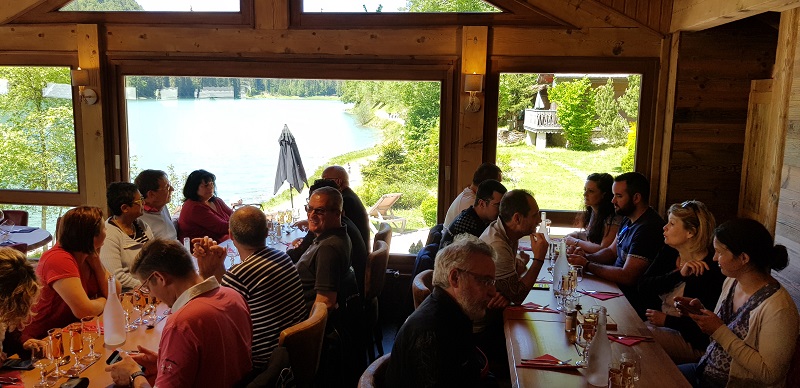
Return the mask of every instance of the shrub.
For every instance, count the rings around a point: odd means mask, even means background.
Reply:
[[[628,132],[626,147],[627,147],[627,152],[625,156],[620,163],[622,172],[627,172],[634,171],[635,163],[636,134],[636,122],[630,124],[630,128]]]
[[[594,93],[591,87],[591,82],[585,77],[580,80],[559,83],[548,91],[550,100],[557,103],[557,111],[559,123],[563,127],[568,148],[578,150],[591,150],[593,146],[591,139],[591,133],[596,124],[595,115]]]
[[[438,201],[436,197],[432,195],[428,195],[422,202],[420,207],[422,212],[424,223],[425,221],[426,226],[430,227],[436,224],[437,218],[437,210]]]

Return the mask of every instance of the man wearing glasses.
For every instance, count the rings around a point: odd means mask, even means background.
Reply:
[[[645,310],[661,303],[655,300],[647,300],[637,289],[638,282],[664,245],[663,229],[665,222],[649,204],[649,182],[641,173],[629,172],[617,176],[612,187],[614,205],[616,213],[625,217],[615,240],[610,246],[592,254],[585,254],[579,249],[569,256],[569,263],[576,265],[582,265],[587,272],[591,272],[597,276],[617,283],[628,300],[640,316],[645,320]]]
[[[232,387],[252,369],[251,354],[252,325],[248,307],[242,296],[233,289],[220,286],[214,276],[205,280],[195,271],[190,255],[177,240],[164,240],[156,239],[145,245],[130,270],[141,282],[140,290],[149,293],[161,300],[173,310],[162,332],[158,352],[138,346],[140,353],[130,356],[123,352],[122,361],[107,367],[116,385],[136,387],[150,387],[147,378],[154,379],[156,387]],[[146,367],[143,374],[140,365]]]
[[[148,169],[139,173],[134,182],[143,196],[143,214],[140,218],[149,225],[155,237],[170,240],[177,240],[177,232],[168,208],[166,205],[171,201],[171,195],[174,190],[169,181],[167,175],[164,171]]]
[[[328,324],[326,330],[329,334],[338,333],[338,343],[328,343],[323,352],[320,368],[321,379],[335,386],[355,386],[360,375],[366,367],[366,350],[363,344],[361,329],[363,325],[363,300],[358,291],[357,284],[350,260],[352,246],[345,227],[341,222],[343,201],[341,193],[333,187],[321,187],[314,191],[305,207],[307,213],[309,231],[314,234],[314,241],[297,262],[297,268],[302,285],[306,302],[310,306],[315,302],[324,302],[329,310]],[[328,352],[330,344],[343,353],[344,358],[333,351]]]
[[[477,237],[481,235],[488,225],[498,217],[499,213],[499,208],[502,197],[508,190],[499,182],[490,178],[478,185],[475,201],[473,205],[461,212],[452,223],[445,228],[440,245],[440,249],[444,248],[452,242],[455,236],[463,233],[467,233]]]
[[[480,355],[472,336],[472,323],[485,315],[488,304],[495,294],[494,279],[495,275],[494,252],[490,246],[471,235],[463,235],[440,251],[436,261],[433,276],[433,291],[405,322],[397,333],[386,374],[386,387],[410,387],[433,386],[472,387],[492,384],[481,373],[487,360]]]

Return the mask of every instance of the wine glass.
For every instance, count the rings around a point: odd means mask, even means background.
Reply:
[[[69,342],[69,348],[70,352],[75,359],[75,363],[67,372],[69,375],[76,376],[85,368],[85,365],[81,363],[81,359],[78,355],[83,349],[83,338],[81,330],[81,323],[74,323],[67,326],[67,331]]]
[[[578,331],[577,335],[576,344],[583,349],[581,353],[582,360],[578,361],[576,365],[585,367],[588,363],[586,358],[588,353],[588,349],[596,331],[596,325],[591,323],[584,323],[578,325]]]
[[[120,294],[119,295],[120,301],[124,311],[126,324],[125,327],[127,332],[129,332],[137,329],[139,327],[132,321],[131,316],[134,312],[134,299],[133,292],[125,292]]]
[[[155,296],[151,294],[147,294],[149,318],[150,325],[155,325],[157,318],[157,307],[160,302]]]
[[[96,316],[88,316],[81,319],[81,328],[84,339],[88,345],[89,349],[89,353],[83,358],[87,363],[98,359],[102,356],[94,351],[95,342],[99,336],[99,330],[97,318]]]
[[[48,335],[48,339],[51,344],[51,360],[56,362],[56,366],[52,374],[56,378],[64,377],[65,373],[61,371],[59,365],[64,355],[64,351],[63,336],[62,329],[57,328],[47,330]]]
[[[35,388],[46,388],[50,386],[49,382],[47,380],[45,370],[53,363],[52,356],[52,346],[49,336],[43,342],[40,348],[34,348],[30,356],[34,366],[40,370],[40,381],[36,383]]]
[[[564,274],[558,282],[556,290],[557,304],[556,310],[563,311],[565,310],[565,304],[567,296],[571,293],[570,286],[570,278],[569,274]]]
[[[6,241],[10,239],[10,236],[12,231],[15,224],[14,221],[10,220],[11,219],[6,219],[1,222],[0,223],[0,241]]]

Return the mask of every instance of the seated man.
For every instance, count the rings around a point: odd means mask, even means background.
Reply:
[[[331,180],[336,184],[336,188],[341,192],[343,199],[343,207],[344,215],[348,217],[357,227],[368,253],[371,249],[369,220],[367,211],[361,200],[358,196],[350,187],[349,175],[343,167],[339,166],[330,166],[323,170],[321,178],[325,180]]]
[[[172,193],[174,190],[169,181],[167,175],[164,171],[148,169],[139,173],[134,182],[142,196],[143,202],[143,213],[140,217],[150,228],[155,238],[171,240],[177,240],[177,232],[168,208],[166,205],[170,202]]]
[[[488,179],[493,179],[499,182],[502,182],[502,174],[500,169],[495,165],[491,163],[482,163],[473,174],[472,183],[461,192],[455,199],[450,206],[446,214],[443,224],[446,226],[450,225],[461,212],[466,209],[474,203],[477,188],[479,184]]]
[[[639,280],[656,257],[664,244],[663,229],[665,222],[657,212],[649,206],[649,182],[641,173],[629,172],[616,177],[612,189],[614,196],[612,200],[616,213],[625,217],[615,240],[610,246],[592,254],[585,254],[579,249],[569,256],[569,263],[576,265],[582,265],[585,271],[591,272],[599,277],[616,282],[638,314],[644,319],[647,308],[655,308],[660,305],[660,301],[647,298],[637,291]]]
[[[443,233],[440,245],[440,250],[451,243],[456,235],[467,233],[479,237],[490,223],[498,218],[501,199],[508,190],[499,182],[492,179],[488,179],[481,183],[478,187],[474,204],[461,212],[451,224],[447,225]]]
[[[474,237],[464,235],[440,251],[436,261],[433,276],[433,291],[418,308],[408,318],[397,333],[387,369],[385,383],[387,387],[411,387],[434,386],[471,387],[483,384],[481,372],[486,361],[480,358],[472,336],[472,322],[483,317],[489,302],[495,294],[494,281],[495,268],[493,260],[494,253],[491,247]]]
[[[129,357],[125,352],[122,361],[107,367],[116,385],[139,387],[150,387],[151,380],[160,388],[173,387],[231,387],[242,379],[252,368],[250,350],[251,346],[252,326],[248,307],[241,295],[232,289],[220,286],[214,276],[204,280],[195,271],[191,257],[181,244],[174,240],[163,240],[155,239],[145,245],[133,265],[130,272],[142,282],[140,288],[161,300],[173,310],[162,332],[158,353],[139,346],[140,353]],[[145,367],[147,377],[142,373],[140,365]]]
[[[235,289],[245,298],[252,314],[253,326],[252,356],[254,369],[266,368],[273,350],[278,345],[279,337],[281,331],[308,318],[308,309],[303,298],[303,293],[299,275],[295,266],[286,253],[266,246],[266,240],[268,233],[266,215],[259,209],[252,206],[244,206],[235,211],[230,218],[229,235],[243,262],[232,267],[226,272],[224,264],[227,251],[208,238],[194,239],[194,256],[197,257],[200,274],[204,279],[214,275],[222,285]]]

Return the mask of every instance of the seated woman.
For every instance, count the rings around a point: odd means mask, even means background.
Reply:
[[[623,217],[615,214],[614,207],[611,201],[613,197],[612,188],[614,178],[608,173],[593,173],[587,177],[584,188],[584,200],[586,208],[580,219],[580,226],[584,231],[572,233],[565,237],[566,244],[570,247],[570,251],[579,248],[588,253],[594,253],[603,248],[610,246],[616,237],[618,229],[621,224]]]
[[[760,222],[749,219],[735,219],[724,223],[716,229],[713,244],[716,253],[714,259],[727,277],[714,312],[705,309],[697,299],[675,298],[677,302],[702,309],[697,313],[688,313],[704,333],[710,335],[712,340],[705,353],[697,364],[683,364],[678,367],[693,386],[724,387],[783,387],[793,355],[798,334],[798,310],[791,296],[771,274],[773,269],[780,271],[788,265],[788,253],[786,247],[774,244],[774,240],[768,230]]]
[[[21,351],[18,341],[10,346],[6,342],[6,330],[14,331],[22,327],[30,317],[32,304],[38,299],[40,286],[34,270],[23,253],[15,249],[0,247],[0,279],[3,279],[0,288],[0,344],[0,363],[4,362],[7,356]],[[38,346],[37,340],[30,340],[23,345],[25,349]]]
[[[154,238],[153,234],[149,226],[139,218],[143,213],[143,198],[135,184],[124,182],[114,182],[107,187],[107,204],[112,214],[106,221],[105,227],[106,231],[106,238],[100,251],[100,259],[106,269],[113,274],[122,286],[122,291],[128,291],[138,286],[140,282],[130,274],[130,267],[144,244]]]
[[[185,198],[178,221],[179,231],[178,236],[180,241],[186,237],[193,238],[198,238],[206,236],[220,242],[228,239],[228,225],[232,210],[219,198],[215,194],[215,175],[202,169],[193,171],[188,177],[183,189],[183,194]]]
[[[34,316],[32,322],[22,330],[22,341],[32,338],[43,338],[49,328],[61,328],[86,316],[101,315],[107,298],[107,279],[110,275],[101,264],[98,253],[106,237],[102,212],[98,207],[81,206],[69,210],[62,216],[57,235],[57,244],[43,254],[36,269],[36,273],[43,286],[40,299],[33,307]]]
[[[701,331],[689,317],[681,316],[674,304],[674,298],[686,295],[697,298],[706,306],[714,305],[718,299],[724,278],[718,266],[713,262],[714,252],[711,245],[712,236],[715,225],[715,218],[701,201],[687,201],[681,204],[673,204],[668,210],[668,221],[664,228],[664,238],[665,246],[640,280],[639,289],[641,294],[660,298],[660,310],[647,309],[646,316],[655,339],[677,364],[697,361],[702,355],[709,343],[709,337]]]

